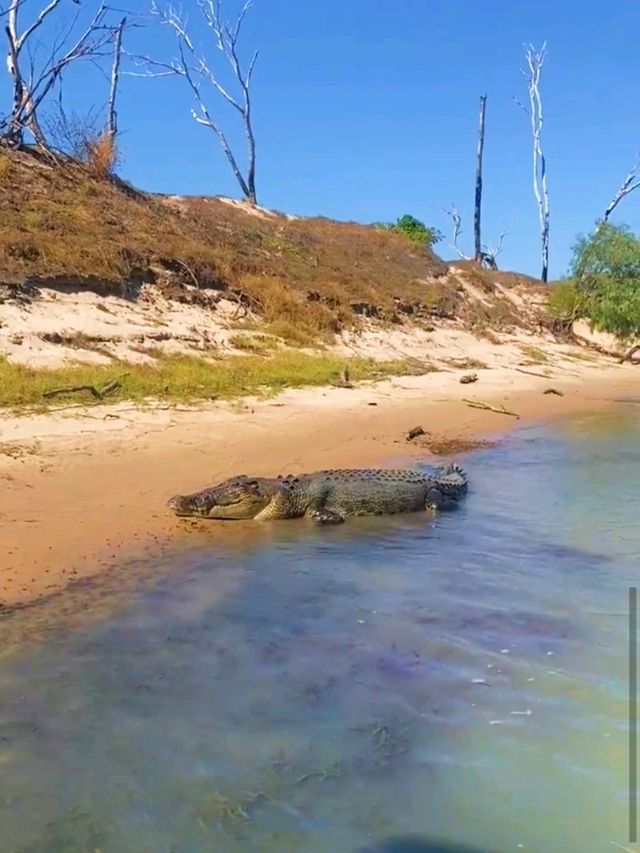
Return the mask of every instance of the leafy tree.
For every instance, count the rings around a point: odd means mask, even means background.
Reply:
[[[399,233],[406,237],[414,243],[422,247],[430,248],[443,239],[443,235],[439,230],[426,226],[423,222],[410,215],[406,214],[393,223],[377,223],[377,227],[383,228],[389,230]]]
[[[597,328],[619,335],[623,339],[640,334],[640,239],[626,225],[615,226],[602,221],[591,235],[579,237],[573,249],[573,257],[570,270],[572,282],[565,286],[564,294],[555,302],[568,301],[569,293],[573,291],[573,315],[588,317]]]

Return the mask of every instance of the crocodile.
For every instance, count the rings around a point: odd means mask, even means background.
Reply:
[[[380,515],[442,509],[458,502],[467,491],[467,474],[458,466],[453,464],[428,474],[414,470],[392,469],[334,469],[305,474],[265,478],[242,475],[231,478],[215,486],[187,495],[175,495],[166,504],[179,516],[232,520],[251,519],[284,519],[308,517],[321,524],[340,524],[348,516]]]

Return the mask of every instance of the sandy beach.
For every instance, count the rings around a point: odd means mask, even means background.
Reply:
[[[142,408],[129,404],[93,407],[66,407],[43,414],[0,415],[1,448],[0,459],[0,603],[5,610],[20,607],[59,592],[72,581],[97,575],[129,558],[148,555],[164,545],[189,541],[194,535],[193,522],[176,520],[164,506],[171,494],[194,490],[240,472],[267,476],[326,467],[412,464],[414,460],[432,458],[431,448],[443,439],[456,442],[491,437],[530,422],[608,407],[614,400],[638,394],[638,367],[615,364],[612,359],[599,358],[556,362],[543,368],[498,367],[479,371],[476,384],[460,384],[462,370],[396,378],[351,389],[321,388],[287,391],[274,398],[192,406],[151,405]],[[516,413],[520,418],[471,407],[464,400],[475,400]],[[406,440],[406,432],[419,424],[428,434],[412,443]],[[230,524],[198,522],[215,528],[215,536],[227,537]]]

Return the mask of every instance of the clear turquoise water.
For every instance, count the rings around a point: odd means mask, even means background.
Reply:
[[[319,530],[303,522],[276,523],[257,535],[254,547],[231,547],[218,526],[186,554],[159,558],[154,574],[129,596],[87,589],[81,606],[96,616],[32,635],[32,643],[13,643],[17,617],[29,631],[29,614],[0,621],[0,852],[183,853],[242,851],[355,851],[406,835],[467,843],[478,851],[603,851],[627,844],[627,587],[639,580],[640,406],[627,405],[609,413],[520,431],[500,446],[467,457],[473,489],[461,511],[444,515],[354,520],[339,528]]]

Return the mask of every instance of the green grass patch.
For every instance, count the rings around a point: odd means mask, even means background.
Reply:
[[[274,337],[261,334],[250,334],[240,333],[229,338],[229,344],[236,349],[257,355],[270,353],[278,349],[278,342]]]
[[[50,370],[35,370],[0,359],[0,407],[34,406],[45,407],[71,401],[93,403],[97,400],[89,391],[71,392],[47,399],[44,395],[52,390],[83,385],[92,386],[99,390],[118,379],[120,385],[105,397],[105,402],[124,400],[141,401],[147,399],[178,401],[193,401],[215,399],[231,399],[247,395],[269,395],[286,388],[328,385],[338,377],[346,364],[353,380],[377,379],[405,373],[407,366],[401,361],[376,362],[368,359],[346,359],[324,354],[313,355],[284,351],[269,357],[249,356],[231,358],[215,362],[201,358],[179,356],[162,358],[156,365],[133,364],[93,365],[73,365]]]

